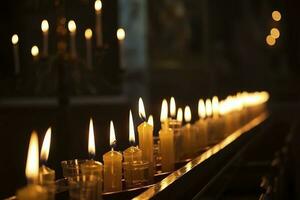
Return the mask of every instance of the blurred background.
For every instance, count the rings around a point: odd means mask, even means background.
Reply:
[[[295,0],[279,1],[267,0],[259,1],[243,0],[239,1],[179,0],[103,0],[101,14],[104,46],[97,49],[94,36],[92,42],[93,70],[86,70],[86,42],[83,32],[90,27],[94,32],[95,20],[94,0],[32,0],[22,1],[12,0],[6,2],[5,11],[1,13],[0,83],[0,127],[1,137],[0,150],[1,160],[0,174],[2,178],[0,199],[15,193],[16,189],[25,184],[25,166],[29,137],[32,130],[38,130],[41,145],[45,131],[50,125],[53,129],[53,137],[49,159],[49,165],[57,170],[57,178],[61,177],[60,160],[79,158],[87,158],[88,124],[90,116],[94,118],[96,137],[97,159],[102,160],[101,155],[109,149],[108,130],[110,120],[114,120],[117,137],[117,149],[124,150],[128,145],[128,111],[132,109],[136,126],[141,120],[138,116],[138,97],[143,97],[147,115],[154,114],[155,130],[159,129],[159,113],[162,99],[174,96],[178,107],[191,106],[193,111],[193,120],[197,119],[196,107],[199,98],[209,98],[216,95],[220,98],[241,91],[255,91],[266,90],[271,94],[271,104],[282,105],[295,105],[299,100],[299,47],[298,9],[300,3]],[[63,39],[67,47],[62,62],[58,62],[59,58],[57,45],[60,40],[56,29],[58,16],[65,16],[66,22],[73,19],[77,24],[76,44],[78,53],[75,60],[68,57],[70,49],[68,32]],[[49,21],[49,56],[33,59],[30,51],[32,46],[37,45],[42,51],[43,41],[41,23],[44,18]],[[15,74],[13,47],[11,40],[12,34],[19,34],[20,74]],[[119,42],[116,36],[116,30],[121,27],[126,31],[125,41]]]

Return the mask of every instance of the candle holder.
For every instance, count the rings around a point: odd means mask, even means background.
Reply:
[[[97,191],[98,176],[90,175],[83,175],[79,176],[76,176],[69,179],[69,192],[70,200],[98,200],[101,194],[97,193],[98,189]]]
[[[145,161],[136,161],[134,162],[123,162],[123,166],[125,183],[126,189],[131,188],[144,186],[150,183],[151,181],[150,171],[149,166],[149,162]]]
[[[81,169],[81,164],[88,162],[88,160],[80,160],[76,159],[74,160],[70,160],[62,161],[61,163],[63,171],[63,176],[69,180],[73,178],[73,177],[77,177],[81,175],[82,174]]]

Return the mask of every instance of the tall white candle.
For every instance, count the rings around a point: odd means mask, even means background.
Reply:
[[[71,57],[74,58],[75,58],[77,54],[76,49],[76,22],[75,24],[74,20],[70,20],[68,23],[68,27],[70,34],[70,43]]]
[[[48,38],[49,24],[47,20],[43,20],[41,24],[41,29],[43,33],[43,54],[46,58],[48,55]]]
[[[121,69],[124,69],[125,68],[124,55],[124,44],[123,44],[125,39],[126,33],[125,35],[125,30],[123,28],[119,28],[117,31],[117,36],[119,47],[119,64]]]
[[[96,16],[95,23],[96,41],[96,46],[99,47],[103,46],[103,42],[102,27],[101,12],[102,8],[102,4],[101,0],[96,0],[94,4],[95,12]]]
[[[92,46],[91,42],[92,34],[92,30],[90,29],[86,29],[85,33],[86,45],[86,60],[88,69],[90,69],[91,71],[92,67]]]
[[[14,58],[14,62],[15,70],[14,68],[15,75],[18,75],[20,72],[20,67],[19,52],[19,47],[18,43],[19,39],[17,34],[15,34],[13,35],[11,40],[13,45]]]

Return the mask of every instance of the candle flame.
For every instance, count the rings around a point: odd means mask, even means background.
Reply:
[[[148,119],[148,124],[152,126],[153,127],[154,127],[154,123],[153,116],[151,114]]]
[[[182,122],[183,120],[183,112],[182,108],[178,108],[177,115],[177,121]]]
[[[176,105],[174,97],[171,97],[170,102],[170,113],[171,117],[175,117],[176,115]]]
[[[212,104],[210,99],[206,99],[205,103],[206,109],[206,116],[210,117],[212,114]]]
[[[214,96],[212,99],[212,111],[214,115],[218,115],[219,113],[219,101],[217,96]]]
[[[91,156],[95,156],[96,151],[95,148],[95,142],[94,129],[93,120],[94,119],[90,118],[89,127],[89,131],[88,146],[88,152]]]
[[[31,53],[33,57],[35,57],[39,55],[39,49],[35,44],[31,49]]]
[[[270,34],[276,39],[278,39],[280,37],[280,33],[279,29],[275,28],[273,28],[270,30]]]
[[[47,20],[43,20],[41,24],[41,28],[42,32],[47,32],[49,29],[49,24]]]
[[[12,43],[13,45],[14,43],[14,45],[18,43],[19,39],[19,38],[17,34],[14,34],[11,39]]]
[[[275,10],[275,11],[272,12],[272,17],[274,21],[280,21],[281,19],[281,13],[280,12]]]
[[[135,143],[135,137],[134,124],[131,109],[129,112],[129,140],[131,143]]]
[[[185,121],[189,123],[191,120],[191,116],[192,118],[191,114],[191,110],[189,106],[186,106],[184,110],[184,117]]]
[[[38,137],[37,133],[34,130],[31,135],[29,145],[27,159],[25,173],[28,180],[34,182],[32,183],[36,183],[38,179],[39,169],[39,152]]]
[[[266,43],[270,46],[274,46],[276,44],[276,40],[272,35],[268,35],[266,38]]]
[[[120,40],[124,40],[126,35],[125,32],[126,31],[122,28],[119,28],[117,31],[117,39]]]
[[[40,159],[46,162],[48,159],[50,148],[51,139],[51,135],[52,131],[50,126],[47,130],[45,135],[44,138],[42,145],[40,157]]]
[[[168,116],[168,104],[165,98],[162,102],[161,113],[160,117],[160,121],[163,122],[166,120],[167,120]]]
[[[142,119],[146,119],[146,117],[144,105],[142,98],[140,96],[138,104],[139,108],[138,106],[139,110],[139,115]]]
[[[89,28],[85,30],[85,37],[86,39],[90,39],[92,36],[92,30]]]
[[[73,33],[74,32],[76,31],[76,24],[74,20],[70,20],[68,23],[68,30]]]
[[[102,7],[102,3],[101,0],[96,0],[94,4],[94,8],[97,12],[101,11]]]
[[[110,146],[113,146],[116,141],[115,131],[113,121],[110,121]]]
[[[201,117],[203,120],[206,116],[206,114],[205,103],[203,99],[200,99],[198,103],[198,115],[200,119]]]

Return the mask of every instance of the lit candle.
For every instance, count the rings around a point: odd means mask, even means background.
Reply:
[[[161,122],[161,129],[159,132],[160,143],[161,147],[162,167],[162,171],[165,172],[169,172],[174,170],[175,161],[174,144],[174,137],[173,130],[169,128],[168,115],[168,104],[166,100],[164,99],[162,103],[160,120]]]
[[[14,68],[15,75],[18,75],[20,72],[20,67],[19,52],[19,46],[18,44],[19,38],[17,34],[15,34],[13,35],[11,40],[13,45],[14,58],[14,62],[15,70]]]
[[[18,200],[47,200],[48,197],[47,192],[44,188],[44,187],[38,185],[39,171],[39,152],[38,137],[36,132],[33,132],[31,135],[28,152],[25,172],[26,174],[28,185],[25,187],[18,190],[16,195]]]
[[[139,142],[139,146],[142,151],[142,157],[144,161],[149,161],[150,177],[151,180],[153,178],[154,170],[153,147],[153,126],[152,126],[145,121],[146,120],[146,117],[145,110],[142,98],[139,98],[139,115],[144,121],[138,126]]]
[[[93,160],[96,154],[95,141],[94,131],[94,127],[92,118],[90,119],[89,128],[88,147],[88,151],[90,158],[91,159],[87,161],[82,164],[81,165],[81,171],[83,175],[92,175],[96,177],[97,177],[97,194],[101,194],[102,193],[103,181],[103,167],[102,163],[97,161]]]
[[[121,28],[120,27],[117,31],[117,36],[119,47],[119,60],[120,68],[124,68],[123,69],[125,68],[124,55],[124,45],[123,45],[125,37],[126,33],[125,35],[125,30]]]
[[[223,138],[224,134],[224,118],[220,116],[220,105],[219,100],[217,96],[214,96],[212,100],[212,104],[213,118],[213,129],[212,133],[214,136],[214,140],[217,142]]]
[[[207,144],[207,123],[205,119],[206,118],[206,114],[205,103],[203,99],[200,99],[198,103],[198,113],[199,119],[196,124],[198,128],[199,143],[199,147],[201,148],[204,148]]]
[[[43,53],[46,58],[48,55],[48,36],[49,24],[47,20],[43,20],[41,24],[41,29],[43,33]]]
[[[104,191],[107,192],[119,191],[122,190],[122,180],[121,182],[122,176],[122,154],[116,151],[114,151],[113,146],[116,141],[115,134],[114,126],[112,121],[110,121],[110,144],[112,148],[111,151],[108,152],[103,155],[104,167]]]
[[[212,114],[213,114],[212,107],[212,103],[210,99],[206,99],[205,104],[206,114],[207,130],[207,137],[208,145],[210,145],[214,143],[214,138],[212,137],[214,137],[212,133],[212,127],[213,123]]]
[[[189,106],[186,106],[184,110],[184,119],[186,123],[186,124],[183,128],[183,149],[185,153],[186,158],[189,158],[193,155],[194,151],[194,145],[195,141],[193,140],[193,136],[191,124],[190,125],[191,117],[191,111]]]
[[[48,193],[48,200],[51,199],[55,199],[55,171],[46,166],[46,165],[48,158],[50,149],[51,137],[51,127],[47,129],[43,142],[41,150],[40,160],[41,158],[42,165],[39,169],[39,183],[43,186],[44,186]]]
[[[85,33],[86,45],[86,57],[87,55],[86,60],[88,69],[90,69],[91,71],[92,67],[92,46],[91,42],[92,34],[92,30],[90,29],[86,29]]]
[[[147,122],[148,122],[148,124],[152,126],[154,129],[154,122],[153,117],[154,116],[150,115]]]
[[[101,0],[96,0],[94,4],[94,7],[96,16],[95,23],[96,21],[95,25],[96,39],[96,46],[98,47],[102,47],[103,45],[102,27],[101,12],[102,8],[102,4]]]
[[[179,121],[182,125],[183,117],[183,112],[182,108],[178,108],[177,115],[176,119],[177,117],[177,121]]]
[[[34,62],[35,61],[38,59],[39,53],[39,49],[35,44],[31,49],[31,54],[33,58]]]
[[[68,29],[70,33],[70,44],[71,56],[72,58],[76,58],[77,53],[76,50],[76,22],[75,24],[74,20],[70,20],[68,23]]]

